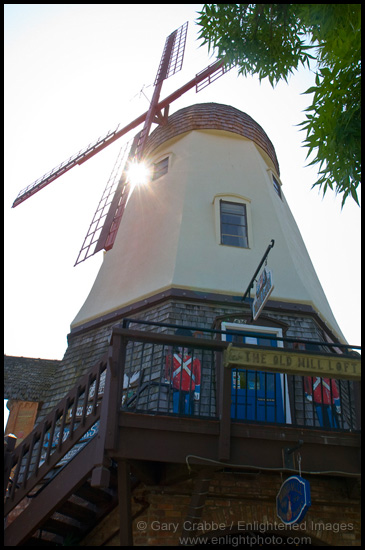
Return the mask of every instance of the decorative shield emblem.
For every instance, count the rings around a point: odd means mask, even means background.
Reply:
[[[309,482],[300,476],[293,476],[285,480],[280,489],[276,498],[277,510],[277,514],[283,523],[289,525],[301,522],[311,504],[310,495],[310,487]]]

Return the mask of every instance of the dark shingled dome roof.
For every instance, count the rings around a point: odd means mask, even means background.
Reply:
[[[159,146],[166,141],[180,134],[193,130],[199,130],[212,129],[228,131],[242,136],[252,141],[264,151],[269,157],[273,163],[278,175],[280,175],[279,166],[274,147],[264,130],[248,115],[231,106],[214,103],[205,103],[201,104],[196,104],[182,109],[168,117],[168,124],[157,127],[151,134],[146,144],[145,154],[151,153]]]

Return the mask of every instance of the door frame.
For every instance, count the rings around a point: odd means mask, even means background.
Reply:
[[[264,334],[273,335],[279,338],[283,336],[282,328],[272,326],[250,325],[225,321],[221,321],[221,327],[222,333],[221,335],[222,341],[227,341],[225,332],[230,330]],[[283,406],[284,404],[284,395],[285,397],[285,420],[286,424],[292,424],[288,386],[287,374],[280,373],[281,389],[283,397]],[[283,341],[278,340],[277,343],[277,347],[284,348]]]

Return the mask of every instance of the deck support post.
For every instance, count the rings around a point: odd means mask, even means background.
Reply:
[[[120,460],[118,463],[118,493],[119,507],[120,529],[120,546],[133,546],[133,539],[131,507],[131,486],[130,467],[128,462],[124,460]]]

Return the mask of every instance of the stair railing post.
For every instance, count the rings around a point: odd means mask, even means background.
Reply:
[[[14,434],[9,434],[4,436],[4,498],[8,489],[9,480],[13,463],[14,450],[16,444],[17,438]]]
[[[119,512],[120,529],[119,534],[119,538],[120,546],[133,546],[132,512],[131,509],[131,484],[130,467],[128,462],[124,460],[120,460],[118,463],[118,490]]]
[[[226,461],[230,459],[231,422],[231,416],[230,412],[231,406],[231,369],[225,367],[223,357],[223,353],[219,353],[218,370],[219,389],[220,387],[219,396],[218,409],[220,422],[219,445],[218,454],[219,460]]]
[[[106,487],[109,485],[110,475],[108,468],[110,460],[106,455],[105,451],[113,449],[117,447],[118,435],[118,414],[120,407],[121,396],[124,373],[124,361],[126,344],[120,335],[113,334],[110,345],[109,350],[103,399],[102,398],[100,421],[97,437],[98,442],[95,455],[95,467],[92,472],[91,485],[97,487]]]

